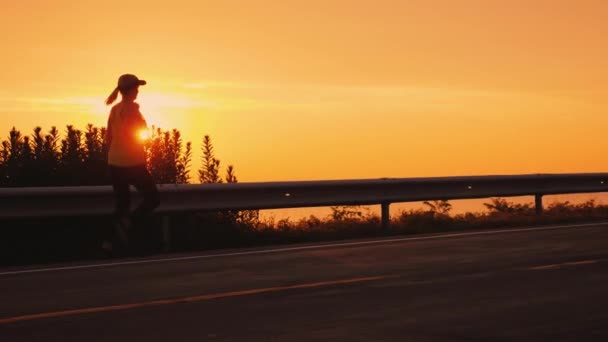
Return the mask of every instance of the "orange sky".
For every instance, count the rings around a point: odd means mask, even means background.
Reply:
[[[34,126],[105,124],[108,108],[102,104],[122,72],[135,73],[149,82],[140,92],[140,105],[149,122],[167,128],[178,128],[195,144],[197,161],[202,135],[211,134],[222,164],[233,163],[241,181],[284,180],[562,172],[607,171],[608,87],[608,1],[599,0],[531,0],[285,1],[159,1],[147,0],[113,1],[20,0],[4,4],[1,13],[0,132],[4,137],[13,125],[29,133]]]

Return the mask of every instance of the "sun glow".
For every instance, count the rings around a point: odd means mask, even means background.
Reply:
[[[165,128],[172,128],[177,126],[176,118],[198,108],[206,108],[210,106],[185,94],[150,92],[146,92],[142,90],[137,100],[140,105],[140,109],[149,126],[153,126]]]
[[[150,130],[148,129],[141,129],[137,134],[138,138],[140,141],[144,141],[148,140],[151,136]]]

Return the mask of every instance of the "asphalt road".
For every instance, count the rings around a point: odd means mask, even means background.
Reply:
[[[351,241],[341,244],[283,246],[268,250],[238,250],[143,259],[113,260],[109,263],[57,265],[43,269],[0,269],[0,341],[355,341],[608,341],[608,224],[518,230],[379,240]]]

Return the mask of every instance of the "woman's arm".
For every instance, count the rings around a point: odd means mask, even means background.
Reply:
[[[137,106],[137,110],[138,124],[138,128],[141,129],[148,129],[147,123],[145,119],[139,109],[139,106]]]

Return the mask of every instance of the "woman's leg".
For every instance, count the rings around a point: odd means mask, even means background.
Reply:
[[[119,220],[129,217],[130,205],[129,177],[127,168],[117,167],[111,166],[110,171],[115,201],[115,217]]]
[[[134,217],[149,215],[159,206],[160,202],[158,190],[153,178],[148,171],[145,165],[133,167],[133,173],[132,178],[133,184],[139,193],[143,196],[143,200],[133,212]]]
[[[110,171],[115,201],[115,223],[112,231],[106,234],[106,241],[112,241],[115,233],[123,244],[127,244],[128,240],[127,231],[130,225],[130,220],[129,216],[130,208],[129,172],[128,168],[111,166]]]

